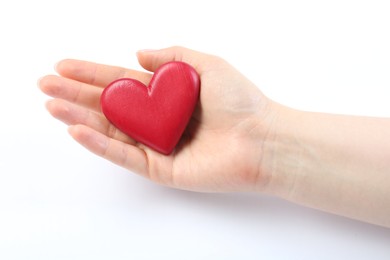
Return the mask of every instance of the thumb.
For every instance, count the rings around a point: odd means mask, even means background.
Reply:
[[[137,57],[140,64],[143,68],[149,71],[153,72],[159,67],[165,63],[173,61],[179,61],[184,62],[190,65],[195,68],[198,73],[203,73],[201,72],[205,70],[204,66],[208,64],[210,60],[217,57],[203,53],[192,50],[182,47],[176,46],[158,50],[142,50],[137,52]]]

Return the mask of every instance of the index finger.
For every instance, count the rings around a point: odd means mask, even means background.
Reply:
[[[56,66],[56,70],[61,76],[82,82],[92,85],[100,87],[106,87],[110,83],[115,80],[121,78],[132,78],[138,80],[146,85],[147,85],[150,80],[152,75],[149,73],[124,68],[120,67],[101,64],[85,61],[70,59],[66,59],[59,62]]]

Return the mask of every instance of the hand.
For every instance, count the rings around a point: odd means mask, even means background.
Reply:
[[[116,79],[124,77],[134,78],[147,85],[152,75],[150,73],[76,60],[64,60],[58,63],[56,69],[60,76],[50,75],[42,78],[39,83],[41,91],[55,98],[47,103],[47,108],[54,117],[70,125],[69,132],[75,140],[94,153],[110,161],[162,184],[182,189],[213,192],[220,191],[244,191],[265,189],[270,180],[271,174],[261,170],[262,148],[273,118],[275,104],[266,98],[259,89],[226,62],[220,58],[179,47],[152,51],[141,51],[137,53],[138,59],[143,68],[152,72],[165,63],[171,61],[183,61],[193,66],[201,76],[201,91],[199,103],[188,126],[174,152],[168,156],[160,154],[127,136],[114,127],[103,115],[100,108],[100,96],[103,88]]]
[[[48,110],[56,118],[70,125],[69,131],[76,141],[98,155],[161,184],[182,189],[213,192],[220,191],[263,191],[311,207],[380,225],[390,227],[390,184],[389,180],[390,154],[389,119],[326,114],[300,111],[285,107],[269,100],[249,81],[221,58],[178,47],[163,50],[138,52],[138,60],[145,69],[153,72],[161,65],[170,61],[183,61],[193,66],[201,77],[200,101],[175,151],[169,156],[162,155],[130,138],[111,125],[100,111],[100,96],[103,88],[116,79],[124,77],[136,78],[147,85],[152,75],[144,72],[74,60],[63,60],[56,66],[60,76],[46,76],[39,81],[42,91],[55,98],[47,103]]]

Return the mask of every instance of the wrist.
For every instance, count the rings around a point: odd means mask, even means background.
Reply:
[[[305,112],[298,111],[273,102],[268,105],[266,116],[260,118],[262,126],[258,136],[261,141],[261,150],[260,161],[258,171],[258,179],[264,180],[256,183],[256,190],[262,192],[284,198],[288,196],[300,171],[301,148],[297,142],[296,135],[297,129],[297,125],[302,119]]]

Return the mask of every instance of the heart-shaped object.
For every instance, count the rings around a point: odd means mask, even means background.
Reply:
[[[194,68],[187,64],[182,62],[170,62],[163,65],[156,70],[148,86],[135,79],[125,78],[114,81],[105,88],[101,96],[101,103],[102,111],[108,120],[115,126],[123,132],[137,141],[146,145],[163,154],[170,154],[178,142],[190,119],[199,98],[200,84],[200,79]]]

